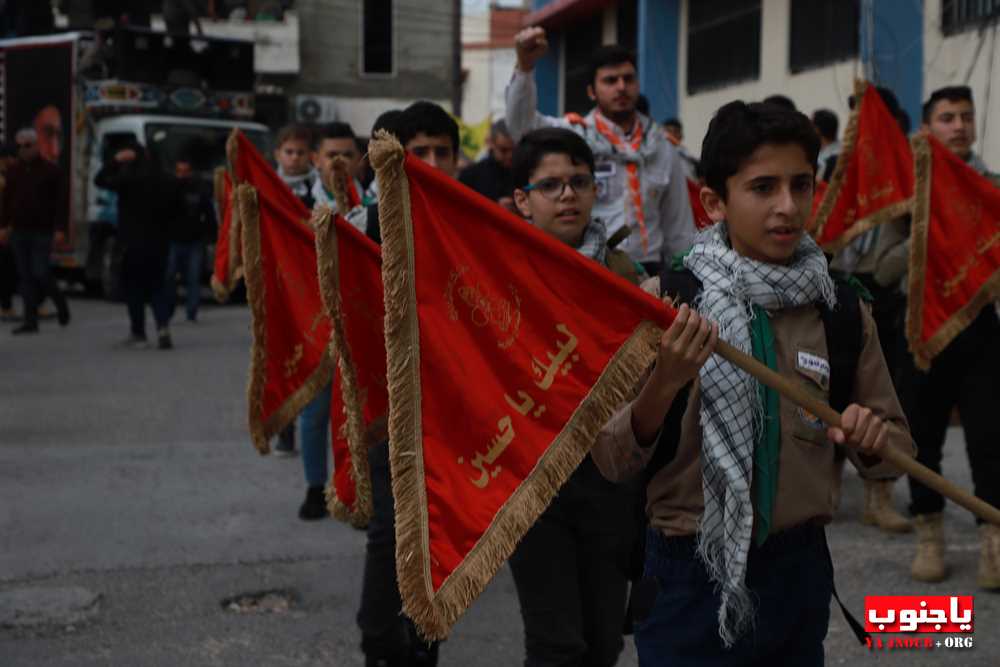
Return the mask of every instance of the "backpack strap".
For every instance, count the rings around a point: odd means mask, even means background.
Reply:
[[[654,475],[674,458],[679,444],[682,418],[686,410],[691,387],[690,382],[676,396],[661,428],[659,437],[656,442],[656,450],[643,472],[643,490]],[[668,262],[660,273],[660,293],[671,297],[675,304],[686,303],[691,306],[702,289],[702,282],[687,268],[674,269]]]
[[[817,304],[824,328],[831,369],[829,393],[830,405],[840,413],[848,406],[853,392],[859,358],[863,347],[863,324],[858,290],[848,281],[835,279],[837,305],[831,309],[821,302]]]

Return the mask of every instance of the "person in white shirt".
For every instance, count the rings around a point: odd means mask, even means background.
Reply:
[[[517,66],[506,90],[506,123],[515,142],[529,131],[547,126],[568,128],[583,136],[593,152],[596,162],[597,199],[592,214],[605,222],[609,236],[627,226],[631,233],[618,247],[643,266],[649,275],[658,275],[664,263],[690,246],[696,231],[689,202],[683,166],[677,151],[667,140],[658,124],[635,109],[639,93],[635,56],[621,46],[605,46],[596,50],[591,61],[591,78],[586,91],[596,107],[585,116],[570,114],[563,118],[545,116],[537,112],[537,91],[532,73],[536,63],[548,49],[544,28],[532,27],[521,31],[516,37]]]

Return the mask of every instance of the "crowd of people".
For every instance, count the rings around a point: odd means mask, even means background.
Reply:
[[[996,311],[989,307],[925,373],[910,360],[903,336],[908,218],[903,217],[861,236],[835,257],[826,256],[805,231],[817,182],[831,180],[841,148],[837,114],[821,108],[807,118],[786,96],[726,104],[715,113],[697,160],[683,145],[683,125],[674,117],[660,125],[641,112],[635,59],[626,49],[606,46],[594,52],[587,92],[595,106],[586,116],[547,117],[538,112],[533,67],[547,49],[544,30],[531,27],[517,36],[517,64],[506,92],[507,114],[490,129],[486,157],[459,172],[459,129],[443,109],[425,101],[382,115],[371,130],[389,129],[413,155],[519,215],[548,234],[652,293],[684,300],[676,321],[663,335],[657,361],[638,381],[635,399],[617,409],[588,456],[519,544],[509,561],[525,627],[525,665],[614,665],[624,647],[623,628],[634,633],[641,660],[650,664],[822,664],[833,587],[833,570],[823,527],[836,514],[844,460],[851,460],[865,482],[863,521],[893,534],[918,530],[912,579],[929,583],[946,578],[941,495],[910,479],[912,521],[892,507],[892,486],[899,473],[873,455],[892,446],[940,473],[941,447],[954,405],[961,414],[977,496],[997,505],[1000,455],[988,447],[996,432],[987,416],[997,400],[984,384],[999,365],[987,342],[1000,334]],[[436,665],[439,645],[424,643],[402,612],[395,571],[394,514],[387,441],[370,448],[373,500],[358,621],[368,665]],[[379,242],[377,192],[362,189],[365,166],[350,142],[332,143],[350,132],[338,123],[306,140],[301,127],[282,130],[275,155],[281,175],[307,205],[334,205],[325,160],[337,152],[349,160],[363,201],[347,220]],[[795,375],[844,414],[841,427],[830,427],[784,400],[761,394],[747,375],[711,354],[721,333],[779,371]],[[920,125],[981,173],[988,173],[972,149],[975,140],[974,105],[969,88],[953,87],[933,92],[925,105]],[[324,392],[300,417],[303,446],[306,472],[308,489],[300,517],[326,516],[319,498],[325,480],[329,394]],[[979,585],[1000,589],[1000,535],[996,526],[982,524]],[[685,185],[695,180],[702,204],[715,225],[697,232]],[[905,133],[910,123],[891,90],[878,91]],[[840,365],[831,350],[857,337],[856,357]]]
[[[412,155],[519,215],[542,231],[654,295],[673,299],[680,313],[660,340],[657,361],[636,381],[635,399],[617,407],[588,456],[519,544],[510,561],[525,630],[525,665],[615,665],[624,646],[623,631],[632,632],[644,665],[822,664],[835,580],[824,529],[836,513],[844,460],[850,460],[865,482],[864,522],[891,533],[918,532],[910,575],[920,583],[947,578],[942,495],[910,478],[910,520],[891,505],[896,471],[873,455],[893,447],[940,473],[943,442],[954,408],[960,413],[976,496],[1000,507],[1000,427],[990,418],[1000,399],[991,384],[1000,364],[998,311],[989,307],[923,371],[912,362],[903,337],[909,228],[907,215],[872,229],[829,258],[806,231],[816,183],[832,179],[841,149],[837,114],[823,108],[806,117],[787,96],[722,105],[713,116],[697,159],[684,147],[683,124],[673,117],[660,124],[641,111],[636,59],[627,49],[608,45],[593,52],[586,92],[595,106],[588,114],[551,117],[539,113],[533,69],[548,48],[544,29],[528,27],[516,36],[516,65],[506,91],[506,115],[490,129],[485,158],[459,172],[459,128],[443,108],[426,101],[381,114],[369,132],[388,129]],[[163,186],[141,145],[119,150],[95,182],[117,192],[132,345],[146,345],[145,304],[152,305],[160,348],[169,348],[177,273],[187,277],[187,319],[198,318],[196,276],[213,215],[210,197],[190,180],[190,162],[178,161],[163,216],[150,215],[154,189]],[[368,666],[437,665],[439,645],[425,643],[402,612],[396,576],[394,514],[387,440],[369,448],[374,510],[369,526],[358,621]],[[31,130],[18,133],[18,160],[7,168],[0,239],[10,241],[24,295],[24,322],[14,333],[37,332],[36,303],[48,295],[66,325],[70,311],[47,269],[49,250],[63,232],[51,210],[56,200],[33,193],[59,191],[55,172],[37,159]],[[273,155],[277,173],[307,207],[334,206],[334,159],[344,158],[360,202],[347,221],[380,243],[377,192],[354,129],[340,122],[317,128],[290,125],[278,132]],[[274,451],[288,456],[301,449],[307,492],[298,514],[305,521],[327,517],[330,388],[328,384],[279,437]],[[975,153],[975,104],[967,86],[935,90],[924,105],[920,125],[979,173],[994,177]],[[794,376],[843,414],[841,426],[832,427],[755,383],[749,375],[712,353],[720,338],[745,350],[773,369]],[[1000,528],[980,522],[979,586],[1000,589]],[[701,204],[714,225],[700,231],[695,227],[687,181],[697,182]],[[905,134],[911,123],[890,90],[877,89]],[[833,351],[856,339],[855,357],[838,364]],[[5,316],[10,308],[9,291],[0,293]]]
[[[184,284],[186,322],[198,322],[206,244],[215,238],[216,212],[210,190],[193,171],[194,156],[181,156],[175,162],[173,174],[162,174],[144,147],[137,140],[117,151],[96,175],[94,185],[117,193],[117,224],[116,250],[121,259],[121,283],[128,309],[130,333],[123,343],[125,347],[148,347],[145,310],[148,303],[153,311],[159,350],[173,348],[169,325],[177,305],[177,278]],[[40,153],[38,137],[34,129],[26,128],[16,132],[16,155],[0,157],[0,176],[3,192],[0,207],[0,316],[7,321],[18,321],[12,298],[18,288],[22,298],[21,324],[12,330],[14,335],[39,334],[39,306],[47,298],[55,304],[59,325],[68,326],[71,311],[51,269],[51,253],[67,241],[69,218],[66,214],[68,184],[60,167]]]

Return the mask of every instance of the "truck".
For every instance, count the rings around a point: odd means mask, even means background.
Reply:
[[[253,42],[164,33],[134,28],[117,28],[109,31],[60,33],[46,36],[0,40],[0,141],[11,145],[18,130],[28,127],[36,129],[41,156],[61,167],[68,192],[64,214],[68,222],[66,241],[53,249],[52,262],[57,277],[114,299],[119,294],[121,250],[117,243],[116,194],[95,186],[94,177],[120,148],[139,142],[164,173],[173,174],[175,161],[182,156],[190,160],[197,176],[211,184],[215,169],[226,164],[225,141],[236,127],[267,155],[270,139],[268,127],[254,121],[254,83]],[[205,253],[210,267],[212,252]],[[149,202],[152,212],[158,202]]]

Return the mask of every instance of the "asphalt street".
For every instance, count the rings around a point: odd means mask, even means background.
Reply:
[[[258,456],[247,435],[245,390],[249,355],[249,312],[244,306],[205,306],[199,324],[174,326],[174,351],[132,350],[116,346],[128,333],[124,305],[74,297],[72,322],[65,330],[47,319],[38,337],[12,337],[6,324],[0,330],[0,666],[43,665],[363,665],[355,621],[363,562],[364,534],[335,521],[303,522],[295,516],[305,490],[301,460]],[[973,519],[963,510],[949,506],[946,529],[952,578],[939,585],[916,584],[907,577],[915,542],[914,536],[888,536],[858,523],[863,487],[855,474],[845,475],[843,503],[829,533],[839,590],[845,602],[860,618],[866,594],[976,595],[974,648],[870,652],[858,645],[835,605],[826,646],[830,665],[896,664],[995,667],[1000,663],[1000,597],[976,590],[978,543]],[[456,627],[441,653],[441,665],[513,666],[523,661],[523,638],[513,582],[506,567]],[[238,614],[223,607],[231,597],[263,591],[279,591],[291,601],[270,613]],[[944,473],[961,485],[971,485],[960,428],[950,431]],[[907,494],[905,482],[895,487],[896,507],[903,507]],[[619,665],[637,664],[630,640]]]

